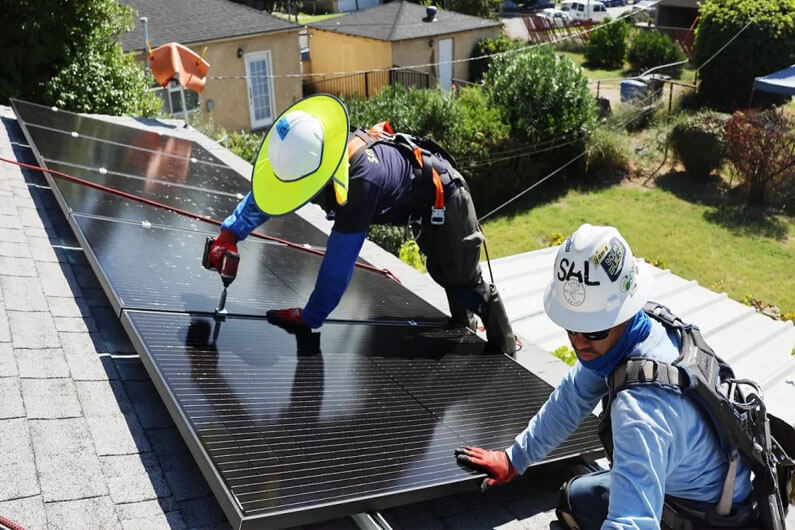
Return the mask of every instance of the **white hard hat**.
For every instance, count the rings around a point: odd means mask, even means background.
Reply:
[[[567,330],[583,332],[593,332],[611,328],[628,320],[644,306],[650,295],[652,280],[651,271],[635,259],[628,244],[615,228],[608,226],[595,226],[583,223],[560,247],[555,260],[552,280],[544,294],[544,306],[547,314],[552,321]]]
[[[323,150],[323,125],[319,119],[303,111],[296,110],[284,114],[274,126],[276,134],[271,136],[267,151],[273,173],[278,179],[288,182],[295,181],[312,173],[320,167]]]

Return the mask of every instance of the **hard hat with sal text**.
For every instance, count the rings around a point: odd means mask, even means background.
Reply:
[[[284,215],[297,209],[312,200],[332,179],[337,203],[343,205],[347,202],[348,180],[348,161],[346,150],[349,127],[349,118],[344,104],[336,97],[325,94],[316,94],[298,101],[283,112],[265,136],[255,161],[252,179],[252,192],[255,203],[265,213],[272,216]]]
[[[608,226],[595,226],[583,223],[560,247],[555,260],[552,280],[545,290],[544,305],[547,314],[552,321],[567,330],[583,332],[595,332],[613,327],[628,320],[644,306],[650,296],[652,281],[650,269],[634,257],[626,241],[615,228]]]

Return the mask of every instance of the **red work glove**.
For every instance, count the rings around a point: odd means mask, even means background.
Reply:
[[[462,447],[455,449],[455,454],[458,464],[479,472],[484,472],[490,476],[481,483],[481,492],[493,486],[506,483],[518,475],[518,473],[511,463],[505,451],[493,451],[484,449],[477,447]]]
[[[225,251],[228,250],[236,254],[238,253],[236,245],[237,238],[233,232],[227,229],[222,229],[219,235],[214,240],[209,252],[209,256],[208,260],[211,266],[215,268],[220,273]]]
[[[302,331],[310,329],[301,316],[302,310],[301,308],[288,308],[290,309],[272,310],[267,311],[266,315],[269,322],[290,331]]]

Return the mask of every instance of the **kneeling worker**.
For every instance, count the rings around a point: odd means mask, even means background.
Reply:
[[[313,292],[304,307],[268,311],[268,320],[283,327],[318,328],[338,304],[350,281],[357,258],[371,224],[405,226],[411,222],[419,225],[418,245],[427,257],[427,267],[432,278],[446,290],[453,321],[472,328],[472,313],[479,315],[485,325],[489,351],[508,353],[515,352],[515,338],[496,288],[484,281],[479,263],[482,234],[478,227],[473,203],[466,182],[444,155],[417,145],[418,138],[393,133],[387,124],[368,130],[351,132],[346,108],[338,99],[328,95],[314,95],[299,101],[282,113],[266,136],[255,164],[251,190],[223,223],[221,232],[210,251],[210,263],[217,268],[225,249],[237,251],[236,244],[271,217],[291,213],[322,192],[330,195],[335,220]]]
[[[679,339],[642,310],[650,294],[652,278],[647,269],[640,268],[627,243],[614,227],[582,225],[563,243],[556,256],[552,279],[545,292],[544,307],[551,320],[566,330],[578,360],[512,445],[504,451],[491,451],[471,446],[455,450],[460,464],[489,474],[482,487],[508,482],[563,442],[608,392],[608,377],[621,362],[629,357],[641,357],[672,364],[679,355]],[[566,527],[583,529],[618,528],[660,529],[665,495],[685,500],[696,512],[709,513],[721,500],[738,510],[745,505],[746,525],[752,513],[745,502],[752,491],[749,467],[742,458],[736,458],[736,472],[730,476],[730,461],[719,443],[713,426],[693,399],[668,384],[643,384],[618,391],[606,408],[613,426],[604,433],[612,436],[612,469],[576,477],[563,487],[558,516]]]

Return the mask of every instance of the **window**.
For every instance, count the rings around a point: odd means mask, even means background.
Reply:
[[[248,85],[248,91],[251,125],[252,130],[260,129],[271,124],[274,118],[273,85],[271,55],[270,50],[245,54],[245,63]]]
[[[183,109],[183,103],[181,85],[176,81],[171,81],[168,86],[164,88],[157,86],[154,90],[157,96],[163,100],[163,111],[173,116],[178,118],[182,117]],[[199,94],[189,89],[184,89],[184,95],[185,107],[188,113],[196,112],[200,110]]]

